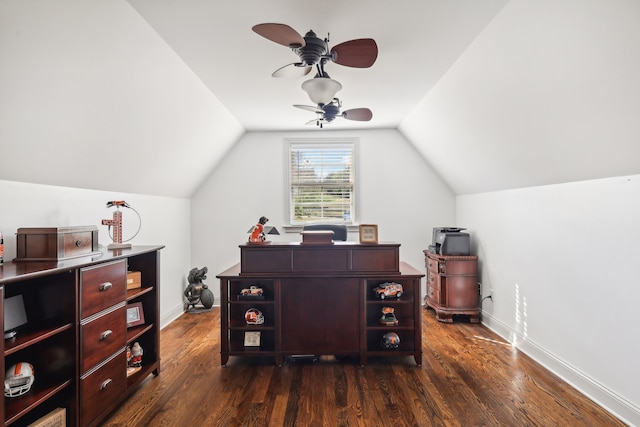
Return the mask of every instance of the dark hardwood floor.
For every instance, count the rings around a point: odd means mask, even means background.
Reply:
[[[432,310],[423,310],[423,366],[417,367],[413,358],[370,359],[366,367],[360,367],[357,361],[337,361],[331,356],[323,356],[317,361],[289,361],[279,368],[272,359],[231,358],[226,368],[220,366],[220,311],[215,307],[211,312],[183,315],[161,331],[162,371],[158,377],[149,377],[139,390],[107,419],[103,425],[115,426],[395,426],[625,426],[620,421],[481,325],[458,321],[453,324],[438,323]]]

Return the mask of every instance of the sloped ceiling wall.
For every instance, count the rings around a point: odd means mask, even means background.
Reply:
[[[125,0],[90,2],[75,0],[3,0],[0,4],[0,179],[75,187],[181,197],[189,197],[245,131],[240,118],[235,117],[169,43]],[[638,173],[640,169],[640,144],[636,143],[640,124],[640,3],[636,0],[512,0],[503,7],[501,1],[485,7],[485,12],[497,13],[486,27],[477,27],[478,36],[398,127],[458,195]],[[399,96],[392,89],[376,92],[376,97],[393,106]],[[400,63],[383,81],[402,80],[405,76]],[[393,34],[392,27],[404,25],[396,18],[384,28],[382,38]],[[207,55],[215,55],[217,46],[207,46]],[[414,1],[411,7],[424,8],[423,2]],[[424,29],[409,26],[417,35]],[[415,57],[426,54],[416,48]],[[246,50],[237,53],[248,60]],[[242,31],[249,32],[243,20]]]
[[[0,1],[0,179],[73,187],[179,197],[189,197],[223,155],[244,132],[240,124],[187,66],[125,1],[101,1],[98,6],[93,2],[63,0],[49,1],[10,1]]]
[[[538,0],[511,0],[399,127],[450,185],[456,194],[468,194],[515,188],[634,174],[640,171],[640,32],[640,2],[633,0]]]

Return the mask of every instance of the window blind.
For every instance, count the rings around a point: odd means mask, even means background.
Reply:
[[[289,193],[290,219],[292,224],[301,224],[318,222],[351,224],[354,214],[354,143],[290,143],[289,170],[290,195]]]

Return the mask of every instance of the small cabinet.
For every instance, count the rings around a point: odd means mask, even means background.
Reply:
[[[468,316],[471,323],[478,323],[480,319],[477,256],[448,256],[440,255],[425,249],[425,263],[427,271],[427,291],[424,301],[425,307],[434,309],[438,320],[447,323],[453,322],[453,315],[463,315]]]

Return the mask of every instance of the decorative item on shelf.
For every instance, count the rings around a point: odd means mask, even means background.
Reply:
[[[141,228],[141,218],[139,213],[124,200],[119,200],[117,201],[109,201],[105,204],[107,208],[116,207],[116,210],[113,214],[112,220],[104,219],[101,222],[102,225],[107,225],[109,230],[109,234],[113,242],[107,246],[109,250],[131,248],[131,244],[126,242],[131,241],[139,232]],[[134,211],[138,217],[139,222],[137,231],[129,239],[123,240],[122,225],[122,211],[119,210],[120,206],[128,208]],[[113,233],[111,233],[111,229],[113,226]]]
[[[142,348],[139,343],[140,342],[135,342],[127,353],[128,359],[128,366],[134,368],[138,368],[142,367],[142,357],[144,352]]]
[[[30,389],[35,380],[35,375],[33,366],[27,362],[20,362],[11,366],[6,372],[4,386],[4,395],[7,397],[17,397],[26,394]]]
[[[276,228],[277,227],[265,226],[265,225],[269,220],[266,216],[261,216],[258,221],[258,223],[249,230],[250,235],[247,243],[254,244],[268,244],[271,242],[266,239],[266,235],[278,235],[280,234]]]
[[[403,287],[401,284],[393,282],[386,282],[379,285],[373,289],[374,295],[378,297],[378,298],[382,300],[388,297],[400,298],[403,292]]]
[[[128,328],[144,324],[145,320],[144,319],[143,307],[141,302],[134,302],[136,303],[131,303],[127,305],[126,313],[127,325]]]
[[[380,343],[383,348],[386,349],[393,349],[398,348],[400,343],[400,339],[397,333],[393,332],[388,332],[383,335],[383,336]]]
[[[93,226],[47,227],[36,227],[18,228],[16,235],[16,255],[15,262],[58,262],[81,257],[103,256],[99,250],[98,235],[98,227]]]
[[[365,244],[378,244],[378,225],[374,224],[359,224],[359,242]]]
[[[127,272],[127,276],[126,289],[129,290],[134,289],[141,288],[141,272],[137,271],[129,271]]]
[[[249,308],[245,313],[245,320],[248,325],[259,325],[264,324],[265,319],[263,314],[259,309],[255,308]]]
[[[244,337],[244,346],[251,347],[258,347],[260,346],[260,342],[261,334],[259,331],[246,331]]]
[[[248,288],[243,288],[238,296],[239,299],[264,300],[264,294],[263,289],[257,286],[253,285]]]
[[[66,427],[66,408],[57,408],[40,418],[33,423],[28,425],[27,427]]]
[[[185,312],[192,313],[198,313],[208,311],[210,311],[214,303],[214,295],[207,285],[202,282],[206,277],[208,270],[206,266],[201,269],[195,267],[191,269],[188,275],[188,285],[184,292],[184,295],[187,300],[184,307]],[[197,307],[198,303],[202,306]]]
[[[4,338],[9,339],[13,338],[17,335],[17,331],[21,326],[26,325],[28,320],[27,317],[24,303],[23,296],[20,294],[4,299]]]
[[[388,326],[393,326],[398,325],[398,321],[395,315],[394,311],[395,311],[393,307],[390,307],[386,306],[382,308],[382,315],[380,319],[380,324]]]

